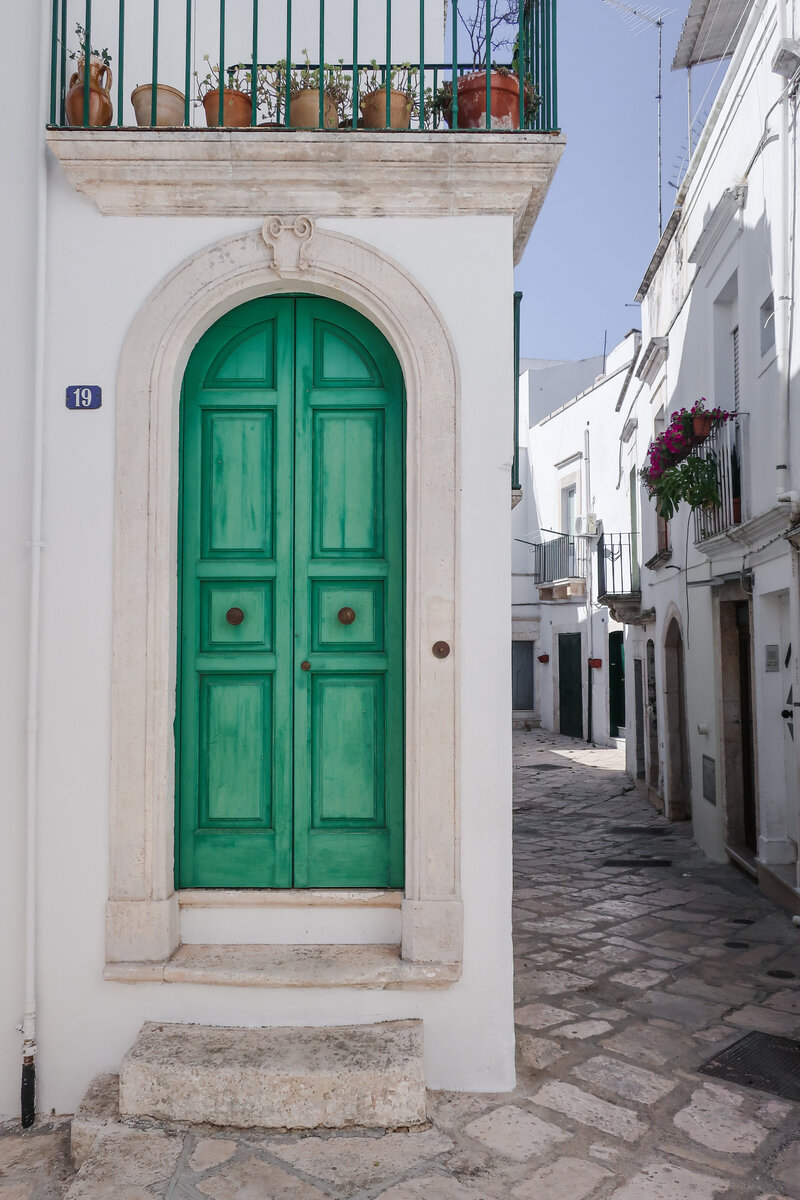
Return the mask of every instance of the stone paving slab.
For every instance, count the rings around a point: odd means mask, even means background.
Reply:
[[[70,1176],[67,1124],[43,1125],[23,1134],[13,1126],[0,1127],[0,1200],[396,1200],[777,1200],[800,1200],[800,1105],[698,1074],[700,1064],[751,1029],[800,1036],[800,931],[734,867],[710,862],[693,845],[688,824],[670,825],[654,812],[623,774],[623,755],[536,730],[515,734],[515,924],[518,1084],[511,1095],[430,1094],[430,1128],[414,1132],[263,1135],[257,1130],[162,1128],[121,1121],[105,1102],[108,1081],[83,1116],[83,1168]],[[605,859],[661,853],[673,860],[670,868],[603,867]],[[620,826],[665,830],[655,836]],[[566,769],[537,771],[542,763]]]

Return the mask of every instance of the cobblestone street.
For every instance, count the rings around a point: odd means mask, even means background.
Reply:
[[[572,740],[536,731],[515,735],[515,915],[518,1087],[510,1096],[434,1094],[430,1101],[431,1127],[424,1132],[303,1136],[111,1126],[78,1176],[67,1177],[67,1123],[25,1134],[8,1127],[0,1139],[0,1200],[152,1200],[320,1200],[361,1196],[389,1200],[688,1200],[800,1200],[800,1105],[697,1073],[707,1058],[750,1030],[791,1037],[800,1035],[800,930],[733,867],[709,863],[692,844],[689,826],[671,826],[653,811],[624,777],[622,751],[593,749]],[[663,866],[607,866],[609,859],[653,857]]]

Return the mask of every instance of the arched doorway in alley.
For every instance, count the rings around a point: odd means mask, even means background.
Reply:
[[[691,791],[685,693],[685,675],[683,639],[677,618],[673,617],[668,625],[664,643],[664,675],[666,734],[666,757],[667,773],[665,791],[665,812],[670,820],[688,820],[691,815]]]

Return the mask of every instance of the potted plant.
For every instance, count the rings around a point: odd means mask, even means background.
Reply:
[[[445,81],[434,96],[429,88],[426,92],[427,110],[433,113],[435,126],[443,119],[451,129],[457,124],[458,129],[486,129],[486,76],[485,71],[461,75],[458,79],[457,100],[457,115],[454,111],[453,85],[451,80]],[[520,126],[519,78],[513,70],[507,67],[494,65],[491,72],[490,89],[490,124],[492,129],[517,130]],[[526,125],[533,119],[542,101],[529,75],[525,80],[524,115]]]
[[[409,128],[411,119],[416,106],[419,82],[419,71],[408,64],[390,69],[388,83],[377,63],[374,59],[369,67],[363,71],[359,87],[361,112],[363,116],[363,127],[371,129],[390,128],[400,130]],[[387,127],[387,95],[389,107],[389,119]]]
[[[72,74],[65,100],[65,109],[68,125],[75,126],[109,127],[114,113],[110,92],[113,79],[110,67],[111,57],[106,47],[99,51],[89,47],[86,31],[80,24],[76,24],[76,34],[78,38],[78,49],[71,51],[69,56],[77,65],[76,72]],[[85,112],[85,89],[87,56],[89,60],[89,93],[88,112]]]
[[[333,66],[325,64],[319,67],[311,68],[307,50],[303,50],[305,61],[300,69],[291,69],[289,76],[289,108],[286,124],[299,129],[320,128],[320,105],[322,105],[322,128],[337,128],[350,94],[349,80],[341,65]]]
[[[250,126],[252,115],[252,74],[240,63],[226,72],[227,84],[223,89],[222,122],[219,118],[220,70],[219,64],[212,64],[208,55],[204,55],[204,62],[208,64],[207,74],[201,78],[195,70],[197,93],[196,103],[204,107],[208,127],[243,127]]]
[[[185,126],[185,94],[171,85],[157,84],[155,89],[156,97],[155,121],[153,121],[153,84],[138,85],[130,94],[138,127],[167,127],[172,128]]]

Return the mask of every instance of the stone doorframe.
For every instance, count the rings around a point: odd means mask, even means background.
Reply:
[[[189,357],[200,336],[225,313],[253,298],[298,291],[333,298],[358,310],[384,333],[401,362],[407,396],[406,701],[406,880],[402,910],[402,956],[413,961],[460,962],[463,936],[460,876],[457,691],[459,674],[458,611],[458,369],[451,338],[438,308],[411,275],[381,251],[350,237],[316,228],[312,219],[267,217],[262,228],[218,243],[186,260],[154,290],[134,319],[121,354],[117,389],[109,900],[106,915],[106,961],[165,961],[179,944],[179,907],[174,885],[174,734],[177,632],[178,442],[181,384]],[[448,641],[453,651],[442,661],[432,653],[433,644]]]

